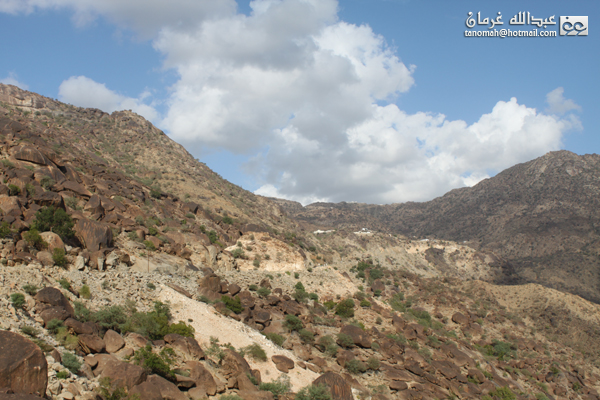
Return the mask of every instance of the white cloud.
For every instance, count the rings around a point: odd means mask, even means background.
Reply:
[[[190,148],[214,148],[254,155],[247,167],[262,183],[259,194],[295,199],[304,203],[321,200],[381,203],[430,199],[457,187],[472,185],[500,170],[561,148],[564,132],[581,127],[578,118],[567,112],[580,109],[573,101],[564,98],[562,87],[550,92],[546,98],[550,108],[544,113],[518,103],[516,99],[498,102],[490,112],[471,125],[461,120],[449,120],[442,114],[423,113],[407,114],[394,104],[395,99],[414,85],[414,66],[406,66],[380,35],[375,34],[369,26],[357,26],[337,19],[338,4],[336,0],[255,0],[250,3],[252,11],[249,15],[237,14],[234,0],[177,0],[168,3],[158,0],[107,1],[78,0],[25,0],[19,2],[0,0],[0,10],[7,12],[31,12],[38,8],[67,7],[75,11],[75,18],[81,25],[100,14],[121,26],[153,38],[153,47],[165,57],[165,68],[175,69],[180,78],[171,88],[167,113],[160,123],[176,140]],[[61,84],[60,97],[75,104],[97,107],[108,111],[130,107],[141,114],[156,116],[154,109],[145,103],[146,93],[135,99],[124,97],[86,77],[73,77]]]
[[[122,28],[129,28],[134,30],[143,37],[149,38],[153,36],[161,29],[168,26],[173,29],[187,29],[196,25],[204,20],[234,14],[237,6],[235,0],[168,0],[74,0],[0,0],[0,12],[15,14],[23,13],[28,14],[39,10],[64,8],[74,11],[73,20],[77,26],[87,25],[99,16],[104,16]]]
[[[18,80],[18,76],[13,72],[10,72],[7,77],[0,79],[0,83],[17,86],[18,87],[24,90],[26,90],[29,88],[28,85]]]
[[[138,99],[121,95],[107,88],[105,84],[98,83],[91,79],[84,76],[74,76],[62,82],[59,88],[59,98],[61,101],[82,107],[97,108],[109,113],[122,110],[131,110],[151,121],[156,121],[158,117],[158,112],[150,105],[144,104],[143,100],[149,98],[149,92],[143,92]]]
[[[546,101],[549,105],[548,112],[556,114],[561,115],[573,110],[581,110],[581,107],[574,102],[573,100],[564,98],[563,94],[565,89],[562,87],[558,87],[546,95]]]

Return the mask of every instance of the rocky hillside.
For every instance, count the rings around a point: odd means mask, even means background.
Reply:
[[[594,154],[581,156],[565,151],[549,153],[532,161],[514,166],[470,188],[457,189],[429,202],[396,204],[382,206],[350,203],[329,204],[317,203],[303,208],[296,203],[280,201],[281,208],[301,221],[326,229],[345,227],[356,229],[365,227],[378,231],[403,234],[409,237],[431,238],[463,242],[476,249],[490,251],[507,261],[503,266],[503,273],[495,282],[515,284],[532,282],[575,294],[600,303],[600,215],[599,211],[600,175],[600,156]]]

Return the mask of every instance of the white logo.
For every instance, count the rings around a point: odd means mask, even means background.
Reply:
[[[588,36],[588,16],[560,16],[560,35],[563,36],[565,35],[570,36]]]

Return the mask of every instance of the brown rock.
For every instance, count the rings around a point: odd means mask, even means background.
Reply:
[[[165,285],[176,291],[181,294],[189,298],[193,298],[192,294],[183,288],[177,285],[170,283],[165,283]]]
[[[44,321],[46,327],[51,320],[56,319],[63,321],[70,317],[69,313],[62,307],[49,307],[41,311],[40,316]]]
[[[151,382],[145,381],[135,386],[129,391],[129,395],[132,396],[137,395],[140,399],[147,400],[164,400],[158,388]]]
[[[48,379],[48,372],[46,358],[40,349],[35,343],[16,333],[5,331],[0,331],[0,388],[9,388],[15,393],[24,393],[45,396]]]
[[[456,312],[456,313],[452,315],[452,321],[457,324],[461,325],[465,325],[468,324],[469,320],[465,315],[459,312]]]
[[[204,366],[201,362],[195,361],[187,361],[185,364],[186,368],[190,371],[190,378],[196,382],[196,387],[201,388],[207,394],[213,396],[217,393],[217,385],[212,375]]]
[[[284,356],[280,355],[274,355],[270,358],[275,364],[277,369],[285,373],[289,372],[289,370],[294,368],[294,361]]]
[[[46,251],[39,251],[36,255],[36,257],[40,262],[43,266],[52,266],[55,264],[54,261],[53,256],[50,252]]]
[[[185,337],[177,334],[169,334],[165,336],[165,341],[174,349],[194,360],[205,359],[205,354],[196,340],[197,339]]]
[[[60,208],[65,209],[63,197],[57,193],[49,191],[42,192],[38,191],[33,198],[32,201],[36,204],[40,206],[51,206],[55,208]]]
[[[79,343],[83,350],[86,354],[90,354],[101,353],[105,351],[105,342],[99,337],[95,335],[83,334],[78,336]]]
[[[28,146],[22,146],[11,151],[16,159],[31,162],[36,164],[45,165],[52,165],[52,162],[46,157],[38,150],[32,147]]]
[[[125,346],[125,342],[121,335],[115,331],[110,328],[105,334],[103,339],[106,347],[106,351],[109,353],[115,353],[121,349]]]
[[[55,288],[51,287],[45,287],[38,292],[33,298],[38,302],[54,306],[59,306],[64,308],[69,314],[72,318],[74,315],[74,310],[67,298],[63,295],[61,291]]]
[[[255,321],[256,322],[264,325],[267,322],[271,320],[271,315],[268,311],[260,310],[252,314]]]
[[[313,381],[313,385],[324,385],[329,387],[332,396],[332,400],[353,400],[353,397],[350,384],[341,376],[333,372],[326,372],[319,377]]]
[[[244,400],[273,400],[274,398],[272,392],[268,391],[238,391],[238,396],[242,398]]]
[[[354,344],[364,348],[371,348],[371,339],[368,333],[356,326],[352,325],[346,325],[341,329],[340,333],[346,334],[350,336],[353,340]]]
[[[187,396],[178,389],[176,385],[161,377],[157,375],[152,375],[147,378],[147,381],[155,386],[163,399],[168,400],[188,400]]]
[[[127,333],[127,338],[131,340],[135,346],[140,347],[145,347],[148,341],[148,339],[141,335],[137,333],[132,332],[128,334]]]
[[[92,197],[93,193],[92,193],[86,189],[85,188],[85,187],[78,183],[70,180],[68,180],[64,182],[63,181],[62,185],[64,189],[69,190],[83,197],[87,197],[88,198]]]
[[[241,289],[240,286],[234,283],[235,284],[230,284],[228,287],[228,291],[230,295],[234,296],[238,294],[239,293]]]
[[[75,225],[74,230],[77,237],[84,246],[91,251],[97,251],[102,248],[110,247],[112,243],[112,232],[109,226],[105,224],[85,219],[79,219]]]
[[[99,355],[95,357],[102,357],[99,361],[98,366],[94,372],[95,376],[97,374],[97,370],[101,369],[101,378],[109,378],[113,387],[124,387],[130,389],[146,380],[147,375],[144,369],[139,366],[119,361],[113,356],[107,356]]]
[[[251,369],[247,361],[240,355],[236,352],[229,349],[224,350],[225,356],[221,362],[222,370],[222,374],[226,376],[232,376],[236,377],[241,373],[251,373]]]
[[[389,388],[392,390],[400,391],[408,389],[408,387],[407,383],[402,381],[397,381],[393,380],[389,382]]]
[[[240,391],[250,392],[251,391],[258,391],[258,388],[254,385],[246,374],[242,373],[236,377],[237,381],[236,386]]]
[[[64,243],[60,237],[60,236],[55,233],[51,232],[41,232],[40,235],[44,241],[48,244],[48,250],[51,254],[55,248],[58,248],[63,250],[65,249],[64,244]]]
[[[176,374],[175,373],[176,384],[178,388],[189,389],[195,386],[196,384],[194,380],[188,377]]]

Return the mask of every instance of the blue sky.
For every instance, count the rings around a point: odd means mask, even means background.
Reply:
[[[76,105],[101,108],[108,112],[125,108],[144,115],[226,179],[260,194],[284,197],[308,203],[319,200],[381,203],[428,200],[453,188],[473,184],[519,162],[525,162],[552,150],[565,149],[581,154],[599,152],[600,111],[598,106],[600,49],[596,25],[600,4],[592,1],[569,2],[357,0],[259,0],[255,1],[143,0],[90,2],[77,0],[0,0],[0,33],[4,38],[0,63],[0,80]],[[495,18],[500,11],[504,25],[495,28],[526,29],[508,25],[511,17],[522,10],[536,17],[589,16],[589,35],[576,37],[465,37],[467,13]],[[545,31],[559,31],[557,23]],[[472,30],[488,30],[483,25]]]

